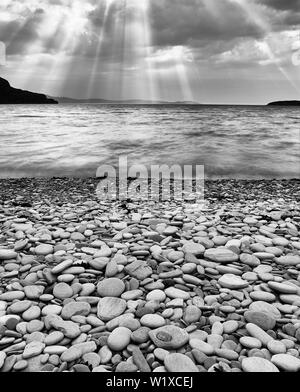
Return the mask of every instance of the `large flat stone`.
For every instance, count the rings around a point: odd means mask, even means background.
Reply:
[[[199,372],[199,370],[193,361],[187,356],[183,354],[178,353],[175,353],[168,355],[165,357],[164,364],[167,371],[174,373],[195,372]]]
[[[228,263],[235,262],[239,260],[239,256],[235,253],[231,251],[231,250],[224,247],[219,247],[217,248],[212,248],[205,251],[204,256],[206,258],[209,260],[220,263]]]
[[[109,321],[123,314],[126,309],[127,305],[125,300],[113,297],[106,297],[99,300],[98,304],[97,313],[99,318],[104,321]]]
[[[156,329],[149,332],[149,336],[151,340],[152,340],[156,347],[160,348],[169,349],[177,349],[182,347],[189,342],[189,336],[187,332],[183,329],[173,325],[168,325]]]

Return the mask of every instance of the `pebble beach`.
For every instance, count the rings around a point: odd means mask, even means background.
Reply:
[[[300,180],[227,180],[207,181],[205,185],[205,203],[200,205],[196,200],[146,201],[101,201],[96,196],[97,178],[0,179],[0,372],[262,372],[299,372],[300,366]]]

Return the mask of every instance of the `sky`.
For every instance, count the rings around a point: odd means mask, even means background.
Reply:
[[[13,86],[54,96],[66,96],[76,98],[135,99],[178,101],[193,101],[206,104],[264,104],[274,100],[300,99],[300,0],[0,0],[0,40],[6,45],[7,63],[0,67],[0,75],[9,80]]]

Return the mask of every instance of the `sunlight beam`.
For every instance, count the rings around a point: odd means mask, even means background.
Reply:
[[[152,42],[152,35],[150,23],[150,0],[125,0],[123,9],[119,16],[122,19],[124,28],[123,37],[121,73],[120,96],[124,99],[142,99],[155,100],[156,96],[156,81],[155,81],[151,62]]]
[[[37,53],[35,56],[31,54],[29,58],[33,60],[30,67],[31,71],[26,80],[25,87],[30,87],[32,80],[36,75],[38,71],[40,66],[43,64],[44,58],[48,58],[50,62],[51,60],[48,51],[51,46],[53,42],[53,37],[55,37],[60,33],[64,18],[64,16],[59,14],[59,12],[55,13],[51,13],[51,17],[45,18],[46,25],[47,26],[43,25],[39,41],[31,45],[31,51]],[[45,83],[46,83],[43,77],[40,85],[42,89]],[[37,57],[35,61],[34,57]],[[54,23],[52,19],[54,19]]]
[[[98,38],[98,42],[96,50],[95,57],[92,69],[90,74],[88,86],[87,91],[87,98],[92,98],[93,86],[94,86],[98,68],[99,68],[102,47],[103,45],[107,21],[111,7],[115,0],[104,0],[105,2],[104,6],[103,19],[103,23],[101,27],[100,26],[100,30]]]
[[[174,48],[174,57],[175,67],[182,93],[183,101],[194,101],[194,97],[189,78],[187,68],[185,64],[185,54],[183,48],[184,47],[179,46]]]
[[[152,64],[150,59],[151,55],[152,39],[152,33],[150,23],[150,15],[149,17],[150,9],[150,0],[145,0],[145,6],[144,10],[142,14],[142,21],[144,34],[145,54],[147,73],[148,83],[151,102],[157,99],[157,84],[154,73],[152,68]]]
[[[233,2],[238,4],[244,11],[253,22],[266,34],[271,34],[272,32],[271,26],[269,24],[254,8],[253,4],[248,0],[230,0]],[[287,72],[278,62],[277,57],[273,51],[270,44],[265,40],[262,46],[264,52],[269,58],[276,66],[279,71],[284,77],[299,94],[300,91],[299,89]]]
[[[50,86],[56,90],[61,83],[66,79],[70,65],[68,68],[67,63],[70,63],[73,56],[73,53],[77,46],[80,40],[80,35],[85,29],[89,22],[87,18],[85,18],[85,12],[92,10],[90,5],[86,8],[82,6],[82,2],[77,0],[68,3],[69,8],[67,8],[65,15],[65,20],[63,24],[63,28],[65,32],[65,36],[56,51],[57,53],[51,66],[50,64],[47,80],[42,86],[47,90]]]

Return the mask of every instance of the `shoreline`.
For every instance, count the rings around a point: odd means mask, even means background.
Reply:
[[[300,180],[217,180],[205,182],[205,205],[200,205],[196,200],[155,202],[151,200],[139,201],[98,201],[96,194],[97,178],[25,178],[21,179],[0,179],[0,372],[62,371],[79,372],[182,372],[211,372],[300,371]]]
[[[205,197],[209,201],[224,201],[229,200],[236,201],[241,198],[247,200],[260,197],[264,198],[269,197],[270,199],[284,197],[288,200],[300,201],[300,178],[293,179],[257,179],[253,180],[245,179],[223,179],[205,180],[204,185]],[[60,196],[63,200],[67,200],[67,192],[72,199],[77,195],[82,199],[82,195],[93,200],[97,199],[96,192],[97,185],[100,183],[100,179],[95,177],[40,177],[36,178],[32,177],[25,177],[21,178],[12,178],[0,179],[0,199],[6,200],[13,195],[24,195],[24,197],[34,199],[37,193],[44,197],[46,193],[50,197],[56,198]],[[173,183],[171,179],[171,187]],[[85,193],[89,190],[89,194]]]

